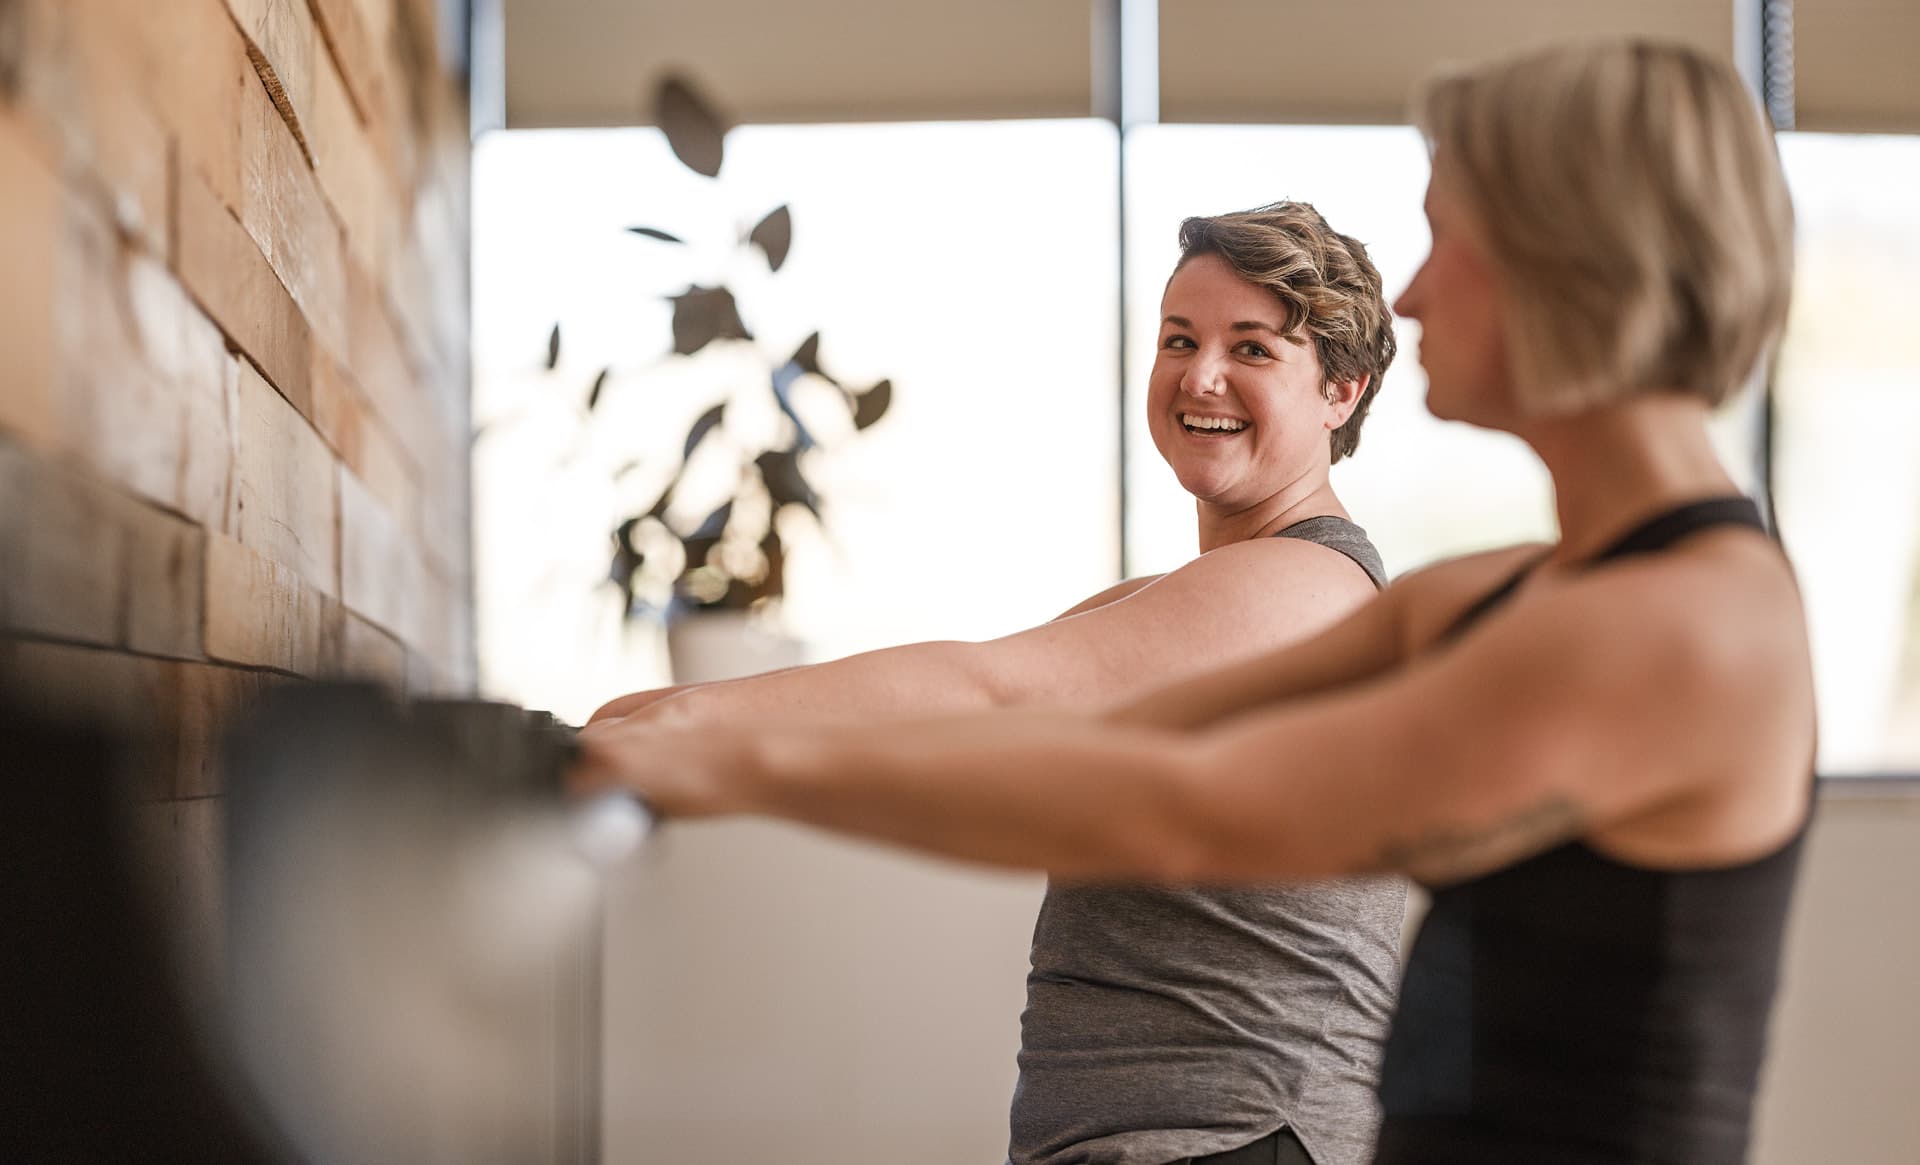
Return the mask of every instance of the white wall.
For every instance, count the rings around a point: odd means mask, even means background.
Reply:
[[[974,873],[767,823],[731,822],[669,828],[612,889],[606,958],[606,1160],[609,1165],[744,1163],[823,1165],[912,1162],[916,1165],[989,1165],[1002,1160],[1038,879]]]
[[[1845,1162],[1849,1165],[1912,1165],[1920,1160],[1920,903],[1920,785],[1829,788],[1810,839],[1791,928],[1783,994],[1776,1014],[1771,1055],[1762,1095],[1754,1165],[1804,1165],[1811,1162]]]

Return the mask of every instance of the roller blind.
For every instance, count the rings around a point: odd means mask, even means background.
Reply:
[[[643,96],[663,70],[686,72],[738,121],[775,123],[1089,116],[1091,105],[1091,10],[1088,0],[971,0],[940,4],[924,0],[509,0],[504,11],[508,126],[623,125],[645,121]]]
[[[1795,5],[1795,77],[1798,128],[1805,130],[1920,133],[1920,0],[1805,0]]]
[[[1555,38],[1586,34],[1651,34],[1675,38],[1725,56],[1733,52],[1730,0],[1476,0],[1460,3],[1419,0],[1168,0],[1160,9],[1162,118],[1167,121],[1291,123],[1400,123],[1406,120],[1407,98],[1418,81],[1438,63],[1471,61]]]
[[[1091,111],[1092,0],[505,0],[507,117],[512,126],[636,124],[647,118],[642,97],[664,70],[686,71],[740,121],[780,123],[1088,116]],[[1164,0],[1160,13],[1162,118],[1170,122],[1393,123],[1403,120],[1407,96],[1418,79],[1437,63],[1471,60],[1566,35],[1639,33],[1672,37],[1725,56],[1733,53],[1733,0]],[[1920,0],[1801,0],[1796,11],[1796,85],[1801,129],[1920,131]]]

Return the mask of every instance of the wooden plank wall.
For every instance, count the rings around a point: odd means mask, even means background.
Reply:
[[[0,665],[21,676],[37,702],[118,716],[152,733],[165,754],[141,792],[140,828],[179,907],[187,951],[218,989],[221,787],[212,756],[223,721],[278,678],[356,673],[410,692],[469,692],[475,679],[468,501],[467,116],[464,86],[443,69],[440,43],[465,31],[440,27],[433,0],[0,0],[0,544]]]

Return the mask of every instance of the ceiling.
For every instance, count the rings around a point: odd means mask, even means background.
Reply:
[[[665,72],[686,72],[739,122],[804,122],[1088,116],[1091,111],[1092,0],[699,0],[504,0],[507,121],[515,127],[625,125],[647,120],[643,96]],[[1731,55],[1733,0],[1166,0],[1160,7],[1162,117],[1169,121],[1396,122],[1417,79],[1436,64],[1469,60],[1562,35],[1635,33],[1667,36]],[[1920,131],[1920,0],[1809,0],[1796,6],[1795,84],[1802,129]]]

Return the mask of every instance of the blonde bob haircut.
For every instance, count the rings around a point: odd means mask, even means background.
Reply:
[[[1415,98],[1414,115],[1433,152],[1435,171],[1464,202],[1509,281],[1508,353],[1513,381],[1526,407],[1546,413],[1579,411],[1643,391],[1680,391],[1718,405],[1746,381],[1779,334],[1786,318],[1793,264],[1793,216],[1772,133],[1733,69],[1689,47],[1639,40],[1561,44],[1431,80]]]

